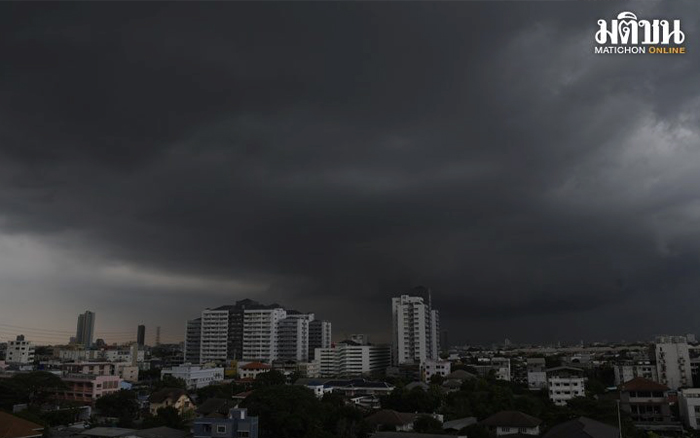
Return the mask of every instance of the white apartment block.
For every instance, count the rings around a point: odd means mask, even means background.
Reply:
[[[635,378],[639,377],[656,382],[659,382],[656,365],[647,359],[646,361],[627,361],[615,364],[614,367],[615,385],[618,386]]]
[[[430,359],[425,361],[421,363],[421,377],[424,382],[429,382],[431,378],[435,375],[439,375],[445,377],[451,373],[451,362],[447,361],[439,360],[434,360]]]
[[[697,430],[700,429],[700,388],[686,388],[678,392],[678,398],[680,415],[683,422],[686,427]]]
[[[377,372],[383,372],[390,364],[391,356],[390,347],[382,345],[357,345],[341,342],[333,348],[319,348],[315,350],[314,370],[317,376],[322,377],[348,377],[365,375]]]
[[[133,362],[133,358],[132,349],[118,349],[116,350],[108,350],[104,351],[104,357],[107,361],[114,362]],[[144,350],[137,350],[137,362],[144,362]]]
[[[7,346],[6,355],[6,362],[16,364],[30,364],[34,362],[35,354],[35,347],[30,341],[26,341],[23,335],[17,336],[15,341],[9,341]]]
[[[244,309],[243,337],[243,360],[267,362],[269,363],[279,357],[279,344],[278,346],[279,335],[278,331],[280,322],[286,318],[287,314],[286,310],[282,308],[268,308],[264,309]]]
[[[198,365],[184,364],[183,365],[161,370],[161,376],[170,375],[175,378],[183,379],[186,383],[188,389],[197,389],[205,387],[213,383],[225,380],[224,379],[224,369],[219,367],[205,368]]]
[[[688,344],[685,336],[660,336],[656,338],[655,345],[656,365],[658,377],[658,382],[663,384],[672,389],[692,386],[692,375]]]
[[[217,310],[205,309],[201,315],[201,329],[200,362],[205,363],[213,361],[223,361],[227,359],[228,331],[229,329],[228,324],[229,312],[225,310]]]
[[[439,360],[438,353],[439,349],[438,340],[439,324],[437,311],[430,309],[430,300],[423,297],[403,295],[392,299],[392,324],[393,346],[392,357],[394,365],[409,363],[419,364],[428,359]]]
[[[100,359],[102,356],[102,351],[96,350],[74,349],[58,349],[57,353],[53,353],[58,356],[60,360],[65,361],[71,361],[75,362],[80,361],[92,361]]]
[[[566,405],[568,401],[576,397],[581,397],[585,396],[585,377],[582,369],[571,367],[555,367],[547,370],[547,384],[549,392],[549,398],[553,401],[555,405],[562,406]]]
[[[534,391],[546,389],[547,385],[546,362],[544,358],[528,358],[526,362],[527,364],[527,375],[528,389]]]
[[[495,376],[497,380],[511,381],[511,364],[509,358],[499,357],[495,357],[491,359],[491,365],[495,372]]]
[[[314,314],[305,314],[287,313],[287,317],[279,322],[278,333],[278,358],[288,360],[294,360],[300,362],[305,362],[309,356],[309,330],[310,324],[314,319]]]

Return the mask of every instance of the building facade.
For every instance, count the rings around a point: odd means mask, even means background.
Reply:
[[[332,341],[332,326],[330,321],[316,320],[310,322],[309,327],[309,354],[308,361],[313,361],[314,359],[315,350],[319,348],[330,348]]]
[[[243,345],[243,360],[259,361],[268,363],[278,358],[279,352],[279,323],[286,318],[286,310],[280,307],[272,308],[245,309],[244,314]]]
[[[76,335],[75,339],[76,343],[82,345],[87,348],[92,347],[93,343],[94,331],[95,317],[95,313],[90,311],[86,311],[85,313],[78,316]]]
[[[35,358],[35,346],[30,342],[25,340],[24,335],[18,335],[14,341],[9,341],[7,345],[6,356],[6,362],[13,364],[30,364],[34,362]]]
[[[547,370],[547,383],[549,394],[549,398],[553,401],[555,405],[562,406],[566,405],[568,401],[576,397],[585,397],[585,379],[583,370],[579,368],[569,367],[556,367]]]
[[[229,326],[228,322],[229,312],[225,310],[221,310],[207,309],[202,312],[201,321],[200,354],[200,362],[203,363],[214,361],[225,361],[228,356],[228,334]]]
[[[316,349],[314,362],[317,376],[322,377],[347,377],[367,375],[378,373],[383,373],[390,364],[391,358],[390,347],[385,345],[359,345],[351,341],[344,341],[331,348],[320,348]]]
[[[395,366],[407,363],[421,363],[428,359],[439,360],[439,318],[437,310],[432,309],[431,294],[430,289],[419,287],[412,290],[410,295],[403,295],[392,299],[392,361]]]
[[[183,365],[173,367],[169,369],[164,369],[160,372],[162,376],[169,375],[175,378],[183,379],[186,383],[188,389],[197,389],[205,387],[213,383],[223,381],[224,379],[224,368],[218,367],[205,368],[200,366],[188,364],[183,364]]]
[[[696,430],[700,429],[700,388],[687,388],[679,391],[678,395],[679,411],[683,424],[687,427]]]
[[[656,367],[657,369],[658,381],[672,389],[692,386],[692,373],[687,340],[684,336],[658,336],[655,342]]]
[[[201,418],[194,421],[193,426],[193,438],[258,438],[258,417],[252,416],[247,416],[247,409],[231,409],[227,418]]]
[[[527,379],[528,389],[535,391],[546,389],[547,387],[546,362],[544,358],[529,358],[526,360],[527,374]]]
[[[620,385],[633,379],[639,377],[654,381],[659,381],[656,364],[648,360],[641,360],[639,361],[625,361],[614,365],[615,384]]]
[[[186,330],[186,335],[184,353],[184,362],[197,364],[200,363],[201,343],[201,318],[202,317],[187,321]]]

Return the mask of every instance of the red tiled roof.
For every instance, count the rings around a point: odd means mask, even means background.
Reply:
[[[42,436],[44,427],[29,421],[7,413],[0,411],[0,438],[15,438],[38,437]]]
[[[629,381],[622,384],[621,387],[621,391],[667,391],[670,389],[668,387],[662,384],[640,377],[636,377]]]
[[[271,366],[260,362],[252,362],[245,365],[241,366],[241,369],[251,370],[254,369],[271,369]]]

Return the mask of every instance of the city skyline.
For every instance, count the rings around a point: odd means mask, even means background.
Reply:
[[[657,334],[698,333],[694,310],[700,303],[700,200],[700,98],[697,94],[700,4],[683,2],[637,2],[293,3],[228,3],[62,4],[0,3],[0,50],[3,60],[0,105],[0,341],[22,334],[37,343],[63,343],[75,334],[75,315],[88,308],[97,315],[93,340],[135,341],[139,323],[146,326],[146,343],[151,345],[160,326],[162,343],[185,341],[186,321],[209,309],[248,298],[315,313],[332,322],[335,335],[363,333],[380,343],[391,340],[391,298],[420,284],[430,288],[450,343],[488,343],[509,338],[515,343],[591,340],[650,339]],[[642,17],[682,18],[687,55],[596,55],[593,51],[598,20],[629,10]]]

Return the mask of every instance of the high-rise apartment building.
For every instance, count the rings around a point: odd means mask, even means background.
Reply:
[[[330,348],[332,341],[332,325],[330,321],[314,320],[309,323],[309,353],[308,362],[314,361],[315,353],[316,348]]]
[[[139,325],[137,331],[137,342],[138,346],[143,347],[145,344],[145,325]]]
[[[229,312],[225,310],[219,310],[207,309],[202,312],[201,321],[200,362],[204,363],[212,361],[224,361],[227,359],[228,335],[229,326],[228,321]]]
[[[76,335],[75,339],[76,343],[82,345],[87,348],[90,348],[93,344],[94,329],[95,319],[95,313],[90,311],[86,311],[85,313],[78,316]]]
[[[308,360],[309,354],[309,328],[310,324],[314,319],[314,313],[304,314],[293,311],[288,311],[285,318],[279,322],[278,333],[278,359],[293,360],[300,362],[304,362]]]
[[[291,310],[287,311],[278,304],[264,305],[252,300],[246,299],[230,305],[204,310],[199,318],[187,322],[185,349],[185,362],[196,363],[230,360],[253,360],[267,362],[277,359],[294,360],[302,363],[313,359],[314,348],[329,347],[331,343],[331,322],[315,320],[314,313],[303,313]]]
[[[392,360],[395,366],[410,363],[419,364],[428,359],[435,360],[439,359],[439,315],[437,310],[432,309],[431,294],[429,289],[422,287],[417,287],[410,291],[410,295],[406,294],[392,299]]]
[[[655,341],[655,349],[657,373],[659,382],[674,390],[683,387],[688,387],[692,386],[692,373],[687,340],[685,336],[658,336]]]
[[[194,364],[200,364],[201,342],[201,318],[202,317],[187,321],[186,330],[186,334],[184,350],[184,362]]]
[[[243,345],[243,360],[255,360],[263,362],[271,362],[279,357],[279,323],[286,318],[287,314],[286,310],[280,307],[275,307],[271,308],[245,309],[244,314]]]

